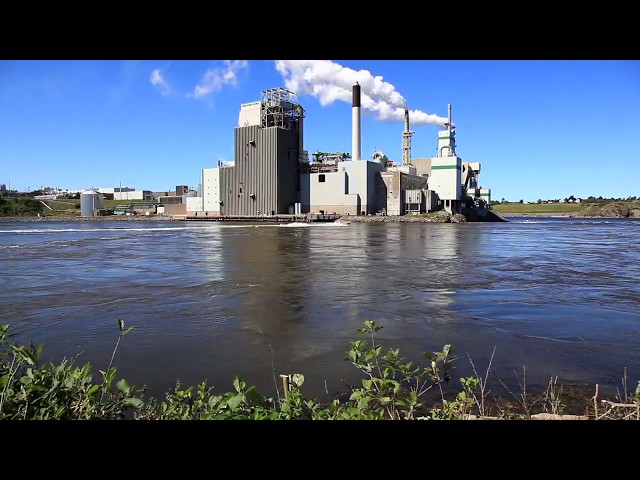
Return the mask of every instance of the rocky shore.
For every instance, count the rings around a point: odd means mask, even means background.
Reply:
[[[467,221],[464,215],[458,214],[451,214],[445,211],[439,211],[432,214],[420,215],[390,216],[364,216],[346,215],[341,217],[336,221],[339,223],[411,223],[466,223]]]
[[[630,207],[622,203],[610,203],[603,206],[594,206],[596,205],[589,206],[574,215],[576,217],[620,218],[640,218],[640,205],[637,207]]]

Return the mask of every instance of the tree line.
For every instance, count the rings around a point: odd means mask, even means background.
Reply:
[[[29,197],[12,197],[0,196],[0,216],[34,216],[43,211],[44,205],[39,201]]]

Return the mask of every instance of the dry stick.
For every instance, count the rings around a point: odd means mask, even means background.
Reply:
[[[482,386],[482,401],[483,409],[484,411],[484,406],[485,394],[486,386],[488,382],[488,378],[489,372],[491,368],[495,353],[496,349],[496,346],[494,346],[490,360],[485,373],[485,378],[484,383]]]
[[[595,393],[593,397],[594,407],[594,411],[595,419],[598,420],[598,400],[599,390],[599,386],[600,385],[596,384],[595,389]]]
[[[478,379],[480,383],[481,393],[481,402],[478,401],[474,392],[474,399],[479,409],[480,414],[483,418],[485,415],[485,400],[486,396],[485,392],[488,381],[488,376],[491,369],[492,362],[495,354],[496,347],[494,347],[485,375],[484,381],[480,378],[477,372],[474,364],[467,352],[467,355],[471,364],[475,375]]]
[[[107,376],[109,374],[108,373],[113,364],[114,358],[120,342],[124,334],[125,333],[121,330],[119,335],[114,349],[112,355],[109,365],[106,371]],[[102,389],[100,397],[99,402],[101,402],[104,395],[104,389]]]
[[[113,353],[112,351],[112,356],[110,360],[109,367],[108,365],[107,372],[108,372],[112,366],[115,356],[117,350],[121,339],[123,335],[122,332],[121,332],[118,337]]]
[[[272,347],[270,340],[268,343],[271,353],[271,359],[272,373],[277,395],[279,405],[281,401],[280,398],[278,385],[276,377],[274,359],[274,355]]]
[[[519,397],[515,395],[498,375],[492,369],[492,372],[499,382],[513,398],[519,401],[527,415],[531,416],[530,407],[526,402],[526,366],[523,366],[523,383],[520,383],[520,380],[518,376],[517,371],[514,370],[514,374],[523,393]]]
[[[525,410],[529,413],[530,413],[528,407],[525,405],[527,405],[526,392],[526,368],[523,364],[523,383],[521,387],[523,394],[522,392],[523,403],[525,406]]]
[[[520,383],[520,380],[516,371],[514,370],[515,375],[522,392],[520,396],[520,400],[526,413],[530,416],[530,410],[527,405],[526,398],[526,368],[527,367],[523,366],[523,383]],[[507,389],[510,393],[509,389]]]
[[[559,394],[556,390],[557,386],[557,376],[555,377],[550,377],[549,383],[547,389],[545,393],[545,402],[549,401],[551,408],[551,413],[557,415],[558,411],[559,398],[561,394],[562,387]],[[546,410],[546,405],[544,405],[544,409]]]
[[[637,408],[637,404],[633,404],[619,403],[606,400],[602,400],[602,403],[608,404],[610,406],[614,408]]]
[[[482,385],[482,379],[480,379],[473,362],[468,353],[467,352],[467,356],[472,366],[473,371],[476,378],[478,378],[480,382],[481,392],[481,396],[484,397],[484,393]],[[480,417],[484,417],[484,410],[483,408],[484,402],[480,403],[477,398],[475,392],[473,392],[473,396],[477,406],[479,410]]]

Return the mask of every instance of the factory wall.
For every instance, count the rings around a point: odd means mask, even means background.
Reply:
[[[155,214],[156,212],[156,207],[154,206],[139,206],[131,209],[132,212],[138,215],[145,215]]]
[[[302,211],[302,213],[310,213],[310,184],[311,178],[309,173],[305,173],[300,175],[300,200]]]
[[[447,157],[433,157],[431,163],[431,174],[429,180],[429,188],[435,191],[441,200],[459,200],[461,197],[461,159],[456,156],[451,156]]]
[[[190,213],[193,212],[198,212],[203,211],[203,201],[202,197],[193,196],[193,197],[185,197],[186,202],[184,202],[186,205],[186,211]]]
[[[481,188],[480,191],[480,197],[488,203],[490,203],[491,199],[491,189],[489,188]]]
[[[301,191],[301,202],[304,213],[317,213],[319,212],[357,215],[361,207],[361,197],[356,193],[349,193],[355,190],[351,185],[351,176],[347,166],[343,166],[344,162],[338,162],[338,171],[334,172],[303,174],[303,182],[304,186]],[[308,200],[306,198],[306,191],[308,187]]]
[[[366,161],[367,191],[367,206],[363,209],[368,214],[374,214],[386,207],[386,198],[384,184],[380,176],[380,175],[384,170],[384,166],[379,163]]]
[[[174,216],[181,216],[187,214],[187,204],[164,204],[164,214]]]
[[[450,136],[449,131],[438,131],[438,145],[437,156],[443,157],[446,156],[451,156],[455,155],[455,134],[453,131]]]
[[[429,175],[431,172],[431,158],[419,158],[417,159],[411,159],[411,163],[416,169],[416,175],[421,176]]]
[[[238,127],[255,126],[259,126],[261,123],[261,101],[256,101],[252,102],[241,104],[241,109],[239,115]]]
[[[98,188],[96,189],[99,193],[104,194],[112,194],[118,192],[131,192],[135,191],[135,188],[127,187],[105,187],[103,188]]]
[[[235,167],[225,167],[220,169],[218,180],[219,199],[215,200],[215,174],[207,174],[207,178],[214,176],[209,183],[209,193],[205,182],[205,211],[214,206],[215,201],[220,202],[220,213],[230,215],[286,214],[291,206],[300,200],[300,180],[298,128],[295,127],[289,130],[276,127],[261,128],[257,125],[235,128]],[[209,195],[214,195],[212,200]]]
[[[401,215],[402,209],[402,197],[400,187],[400,178],[401,172],[381,172],[381,178],[385,186],[386,194],[386,215],[395,216]]]
[[[135,191],[131,191],[113,192],[113,200],[135,200],[152,201],[152,191],[141,191],[137,190]]]
[[[221,170],[224,168],[231,168],[229,167],[220,167],[216,168],[202,169],[203,201],[203,210],[207,212],[220,212],[221,188]]]
[[[427,178],[396,171],[397,172],[384,172],[379,175],[384,183],[386,190],[386,209],[387,215],[406,215],[406,200],[404,192],[408,190],[427,190]]]
[[[383,167],[380,163],[367,161],[348,161],[337,163],[338,171],[325,173],[314,173],[302,175],[301,202],[303,206],[303,212],[311,212],[316,213],[322,210],[326,212],[356,215],[361,214],[372,214],[383,208],[386,204],[385,187],[380,177]]]

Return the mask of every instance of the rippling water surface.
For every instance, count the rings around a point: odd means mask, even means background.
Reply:
[[[267,395],[275,395],[274,374],[300,372],[306,376],[304,392],[321,400],[346,389],[345,385],[359,377],[344,356],[350,341],[359,338],[357,330],[365,319],[374,320],[384,327],[378,336],[385,347],[399,347],[404,357],[421,361],[421,352],[439,350],[447,342],[464,358],[456,362],[459,374],[471,373],[471,360],[479,372],[484,372],[495,349],[492,367],[507,386],[523,381],[544,386],[551,376],[573,381],[618,385],[626,367],[632,385],[640,376],[640,221],[625,219],[616,220],[511,218],[509,223],[437,224],[392,224],[235,225],[219,223],[119,222],[58,223],[54,222],[0,223],[0,323],[10,324],[17,341],[45,342],[44,359],[54,361],[78,355],[78,360],[102,369],[108,365],[118,335],[117,318],[135,329],[122,340],[115,361],[119,376],[159,397],[177,381],[190,386],[206,379],[220,392],[230,390],[234,375],[240,375]]]

